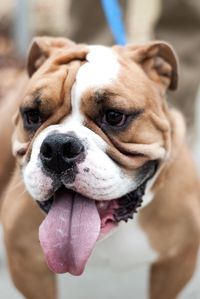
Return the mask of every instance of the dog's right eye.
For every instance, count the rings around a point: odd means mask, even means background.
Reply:
[[[39,109],[30,109],[23,112],[24,126],[27,130],[35,130],[41,125],[42,121],[42,117],[40,113]]]
[[[103,122],[111,126],[115,126],[118,127],[123,126],[126,121],[127,117],[126,115],[120,112],[113,110],[109,110],[104,114],[103,121]]]

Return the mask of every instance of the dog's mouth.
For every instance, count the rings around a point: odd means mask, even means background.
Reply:
[[[74,191],[68,189],[63,186],[56,191],[53,197],[46,201],[37,203],[47,215],[39,229],[39,238],[48,264],[51,270],[57,273],[62,273],[69,272],[74,275],[80,275],[84,270],[87,261],[92,252],[97,240],[101,239],[111,231],[122,220],[126,221],[133,216],[139,206],[141,206],[146,184],[150,177],[149,175],[139,186],[137,189],[118,199],[98,201],[90,199]]]

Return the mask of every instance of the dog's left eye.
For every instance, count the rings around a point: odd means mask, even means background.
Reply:
[[[103,117],[103,123],[107,124],[111,126],[117,126],[119,127],[124,125],[127,118],[127,117],[124,113],[117,111],[113,110],[110,110],[106,111]]]
[[[31,129],[31,130],[36,128],[40,126],[42,121],[39,109],[31,109],[24,112],[24,124],[27,129]]]

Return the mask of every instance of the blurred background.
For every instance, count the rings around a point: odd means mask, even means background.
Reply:
[[[27,50],[31,39],[36,35],[42,35],[65,36],[77,42],[110,45],[115,43],[103,12],[100,0],[83,0],[79,1],[71,0],[7,0],[0,2],[0,106],[6,94],[17,84],[18,77],[24,70]],[[180,63],[180,77],[178,90],[174,93],[169,95],[169,102],[179,108],[185,116],[188,128],[188,142],[192,149],[198,168],[200,169],[200,73],[200,0],[120,0],[124,19],[128,42],[133,43],[144,42],[153,39],[161,39],[170,42],[177,52]],[[85,274],[80,278],[73,277],[66,275],[59,276],[60,294],[61,298],[80,299],[86,298],[90,299],[111,298],[120,299],[126,296],[131,296],[137,299],[146,299],[148,270],[145,264],[135,269],[130,268],[131,253],[127,238],[116,242],[116,248],[120,248],[116,255],[120,261],[118,269],[112,267],[112,263],[107,256],[102,255],[101,249],[96,253],[99,262],[92,258]],[[23,298],[15,289],[11,282],[6,265],[6,260],[2,241],[0,245],[0,298]],[[181,299],[200,299],[200,265],[194,278],[181,295]],[[109,242],[107,246],[109,253]],[[96,290],[100,288],[101,292]],[[123,250],[121,245],[123,242]]]

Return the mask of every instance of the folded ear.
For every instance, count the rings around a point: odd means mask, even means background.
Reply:
[[[139,63],[150,78],[151,79],[166,89],[168,88],[174,91],[177,87],[178,78],[178,74],[177,57],[173,48],[167,43],[160,41],[156,41],[154,42],[150,42],[146,44],[142,45],[128,45],[127,48],[129,54],[133,58],[135,62]]]
[[[44,62],[52,53],[60,48],[65,47],[67,47],[75,44],[73,42],[65,38],[58,38],[42,36],[43,37],[35,37],[32,41],[28,52],[27,63],[27,68],[30,78],[33,74]]]

